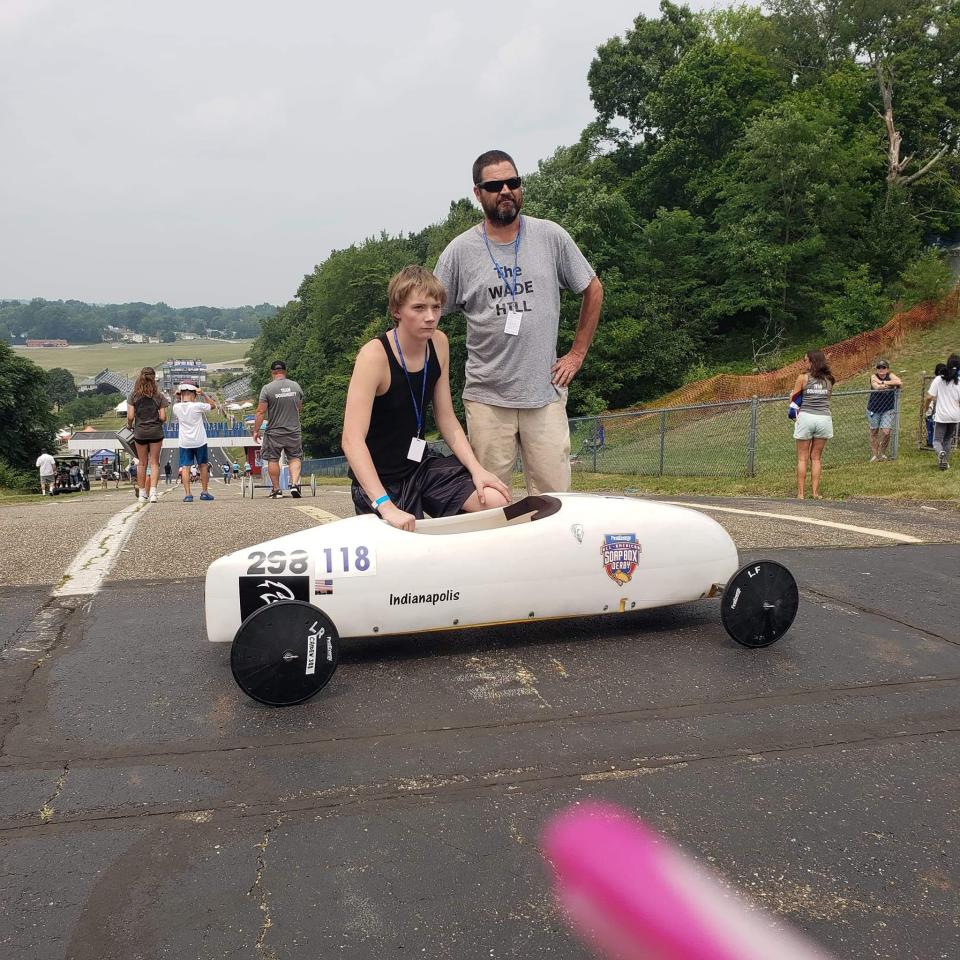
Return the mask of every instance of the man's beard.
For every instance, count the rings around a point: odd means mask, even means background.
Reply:
[[[502,204],[495,200],[487,211],[490,220],[500,225],[506,226],[512,224],[516,219],[520,212],[520,204],[514,201],[510,201]]]

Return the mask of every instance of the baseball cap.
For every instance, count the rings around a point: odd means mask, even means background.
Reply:
[[[197,387],[193,384],[184,382],[179,384],[176,392],[179,394],[186,391],[197,392]]]
[[[280,360],[275,360],[271,365],[270,370],[286,370],[286,365],[284,361]]]
[[[876,363],[876,368],[889,368],[889,363],[884,359],[879,359]]]

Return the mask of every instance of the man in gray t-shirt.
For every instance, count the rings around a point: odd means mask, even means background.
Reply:
[[[482,464],[509,485],[518,450],[521,454],[529,494],[570,489],[570,442],[566,414],[567,387],[584,362],[598,322],[602,297],[601,282],[568,233],[554,222],[520,215],[523,197],[521,179],[512,158],[501,151],[488,151],[473,164],[474,193],[484,212],[484,222],[455,238],[441,254],[434,271],[447,290],[446,312],[463,311],[467,322],[466,380],[463,395],[470,442]],[[578,329],[570,352],[558,359],[556,355],[561,289],[583,295]]]
[[[300,481],[302,450],[300,415],[303,399],[303,391],[298,383],[286,378],[286,364],[280,359],[271,364],[271,381],[262,388],[254,422],[253,439],[260,442],[261,428],[264,418],[269,422],[262,443],[262,458],[266,463],[272,486],[270,498],[277,499],[283,497],[280,485],[280,455],[285,452],[290,472],[291,496],[300,498]]]

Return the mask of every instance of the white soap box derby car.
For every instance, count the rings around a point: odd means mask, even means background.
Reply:
[[[222,557],[208,567],[205,589],[206,625],[210,642],[232,642],[231,665],[238,684],[253,699],[276,706],[300,703],[326,685],[337,666],[339,640],[346,638],[443,630],[556,618],[613,614],[693,601],[722,593],[721,618],[732,638],[746,646],[763,647],[782,637],[792,623],[799,603],[797,585],[787,568],[770,561],[755,561],[738,571],[737,547],[716,521],[695,510],[635,498],[580,494],[532,495],[502,508],[417,522],[415,533],[394,529],[373,514],[348,518],[278,538]]]

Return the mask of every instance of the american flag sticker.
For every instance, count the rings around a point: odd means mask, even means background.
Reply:
[[[315,581],[315,595],[327,595],[334,593],[333,579],[319,579]]]

